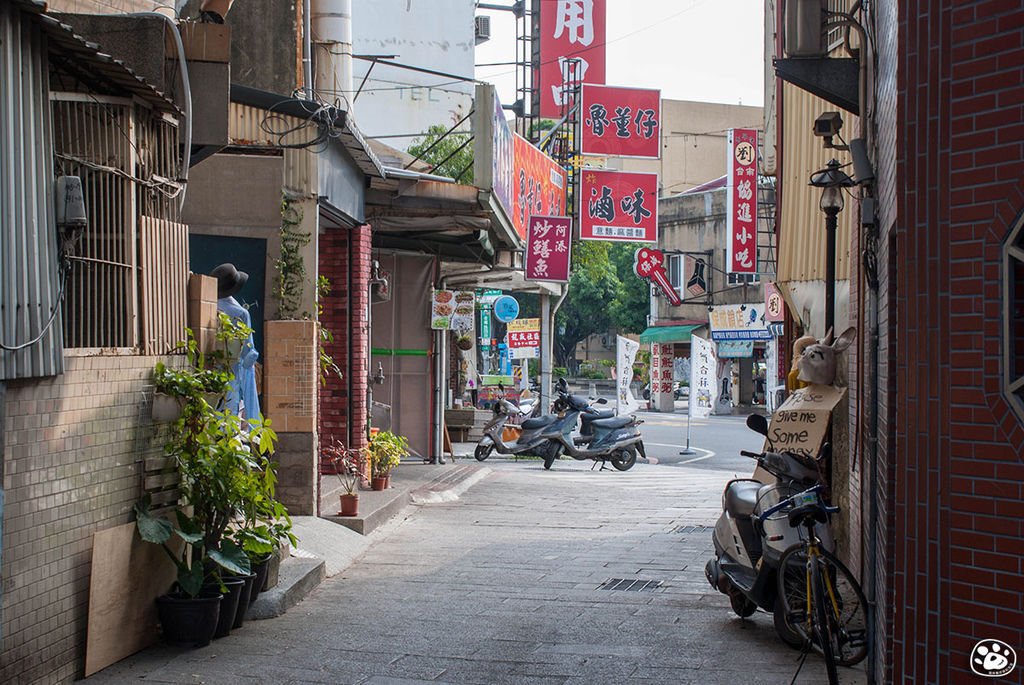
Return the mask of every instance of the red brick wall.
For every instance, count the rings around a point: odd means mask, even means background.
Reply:
[[[320,236],[319,271],[331,281],[331,292],[324,302],[322,324],[333,332],[334,342],[326,348],[342,371],[342,378],[332,375],[320,391],[320,440],[325,443],[335,438],[354,448],[366,446],[367,410],[366,404],[369,348],[368,318],[371,247],[371,231],[368,224],[354,229],[330,229]]]
[[[879,564],[889,572],[881,610],[887,627],[884,682],[943,683],[972,682],[967,656],[979,638],[996,637],[1018,647],[1024,644],[1024,491],[1024,428],[1001,396],[1001,244],[1024,205],[1024,4],[1020,0],[956,3],[946,0],[896,2],[878,2],[877,13],[892,17],[898,6],[898,36],[886,35],[878,42],[883,64],[896,67],[895,98],[883,91],[893,80],[880,82],[877,130],[883,137],[887,120],[895,132],[894,148],[880,145],[879,167],[896,175],[880,179],[884,221],[892,219],[892,254],[883,255],[892,269],[882,289],[893,297],[883,310],[883,323],[893,339],[884,341],[883,358],[895,362],[883,412],[883,492],[890,494],[881,519],[888,522],[886,545]],[[1024,670],[1019,667],[1012,677],[1019,683]]]

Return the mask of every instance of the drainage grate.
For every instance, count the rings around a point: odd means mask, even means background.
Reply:
[[[598,587],[599,590],[607,590],[630,591],[636,592],[645,591],[653,591],[661,587],[663,581],[655,580],[640,580],[636,579],[632,580],[628,579],[611,578],[607,580]]]
[[[699,534],[706,533],[714,529],[710,526],[694,525],[687,525],[685,526],[677,526],[670,532],[680,534]]]

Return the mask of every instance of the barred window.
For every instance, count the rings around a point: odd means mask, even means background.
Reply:
[[[1004,391],[1010,404],[1019,417],[1024,421],[1024,218],[1021,218],[1010,233],[1004,245],[1003,254],[1003,305],[1004,323],[1003,327],[1004,371]]]

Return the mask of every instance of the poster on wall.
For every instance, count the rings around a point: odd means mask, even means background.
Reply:
[[[758,132],[754,129],[729,129],[728,134],[727,216],[727,248],[726,269],[728,273],[752,274],[757,272],[757,199],[758,181],[757,172]]]
[[[475,303],[475,291],[458,291],[439,289],[434,289],[431,301],[431,329],[440,330],[471,331],[474,327]]]
[[[517,134],[513,134],[514,158],[513,193],[513,208],[512,221],[520,237],[526,239],[529,219],[533,215],[559,216],[565,214],[566,190],[566,173],[556,161]]]
[[[626,241],[637,242],[658,242],[658,175],[654,173],[632,172],[592,169],[587,168],[581,173],[580,226],[580,238],[586,240]]]
[[[581,83],[604,84],[606,68],[606,0],[541,0],[540,4],[540,66],[539,73],[540,117],[557,119],[562,116],[564,107],[570,106],[574,89]]]
[[[581,88],[581,154],[585,156],[608,156],[659,159],[661,152],[661,114],[660,91],[627,87],[604,86],[586,83]]]

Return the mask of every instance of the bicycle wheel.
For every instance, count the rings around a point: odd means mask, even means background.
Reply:
[[[827,605],[833,618],[834,634],[833,652],[837,663],[844,666],[852,666],[863,660],[867,654],[867,602],[859,585],[845,565],[827,550],[821,549],[819,563],[824,571],[823,580],[825,584]],[[809,629],[811,617],[808,613],[807,590],[807,559],[806,550],[802,544],[797,544],[786,551],[780,561],[778,576],[778,593],[776,601],[782,603],[781,612],[789,626],[806,640],[813,638]]]
[[[812,596],[811,601],[813,608],[812,630],[814,643],[819,649],[825,661],[828,680],[829,685],[839,685],[836,658],[834,650],[836,639],[836,630],[830,605],[830,600],[825,578],[827,571],[823,563],[816,562],[810,566]]]

